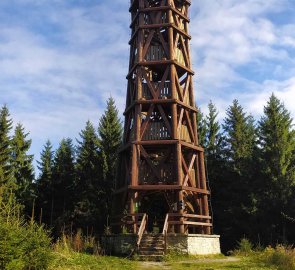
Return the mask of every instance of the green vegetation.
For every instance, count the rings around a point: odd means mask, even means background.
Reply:
[[[54,259],[51,264],[49,268],[51,270],[91,270],[116,270],[114,269],[123,270],[127,270],[138,269],[138,263],[130,260],[115,257],[101,256],[97,256],[81,253],[71,251],[67,251],[61,250],[63,251],[56,250],[54,253]]]
[[[235,99],[228,109],[223,123],[218,121],[218,110],[212,102],[208,105],[209,115],[198,114],[199,143],[205,148],[208,177],[213,194],[212,201],[215,233],[221,234],[222,248],[227,251],[235,247],[237,239],[243,238],[233,253],[234,257],[195,258],[169,255],[162,264],[155,265],[111,257],[102,256],[103,252],[93,236],[106,232],[110,232],[108,224],[110,214],[113,188],[117,165],[117,153],[122,140],[122,125],[113,99],[109,98],[105,111],[95,127],[89,120],[74,144],[70,138],[62,139],[56,151],[49,140],[45,144],[38,162],[39,175],[35,177],[32,163],[34,158],[29,154],[31,142],[29,135],[21,124],[14,125],[6,105],[0,109],[0,201],[1,205],[0,224],[0,269],[47,269],[48,265],[53,269],[156,269],[160,268],[175,269],[241,269],[269,269],[290,270],[294,269],[294,250],[285,246],[255,250],[251,243],[259,243],[259,246],[275,246],[278,242],[285,245],[295,243],[295,133],[292,118],[282,102],[272,95],[264,108],[264,113],[259,121],[255,121]],[[49,229],[52,237],[59,240],[55,243],[53,251],[49,246],[53,243],[43,226]]]
[[[29,269],[34,270],[38,270],[47,269],[50,261],[52,259],[51,240],[47,233],[42,226],[37,225],[33,220],[26,222],[21,213],[21,206],[16,203],[12,194],[3,195],[10,192],[2,188],[0,192],[0,269],[15,270]],[[8,197],[7,201],[2,200]]]

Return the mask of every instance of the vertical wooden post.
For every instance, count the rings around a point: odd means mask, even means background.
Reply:
[[[202,188],[206,190],[207,190],[206,175],[205,171],[205,167],[204,152],[200,152],[200,165],[202,177]],[[209,216],[209,208],[208,199],[208,195],[204,195],[202,198],[203,202],[202,203],[203,207],[204,215]],[[210,226],[205,228],[205,233],[208,234],[212,233],[211,232]],[[209,222],[207,219],[207,223]]]
[[[183,181],[182,164],[182,159],[181,161],[182,153],[181,145],[178,141],[177,146],[177,162],[178,180],[178,185],[181,186],[183,185]],[[181,189],[178,193],[178,203],[177,201],[178,207],[178,212],[181,216],[184,213],[182,208],[180,208],[180,204],[182,201],[182,205],[184,203],[184,199],[183,192]],[[178,228],[178,232],[180,233],[184,233],[184,225],[179,225]],[[183,221],[183,219],[184,218],[180,217],[179,221]]]
[[[183,192],[181,189],[179,192],[179,198],[178,196],[179,202],[179,205],[182,202],[182,205],[184,205],[184,199]],[[185,232],[185,226],[183,225],[179,225],[179,233],[184,234]],[[178,213],[181,215],[185,214],[184,213],[184,212],[183,208],[180,208],[180,205],[179,206],[178,205],[179,209]],[[184,220],[184,218],[182,217],[180,217],[180,222],[183,222]]]

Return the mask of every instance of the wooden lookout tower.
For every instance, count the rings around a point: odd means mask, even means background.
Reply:
[[[212,223],[208,203],[210,192],[207,185],[204,161],[204,149],[198,144],[197,115],[193,86],[193,73],[190,53],[189,16],[190,0],[132,0],[130,8],[131,20],[130,58],[126,104],[123,146],[120,151],[118,177],[116,181],[114,205],[114,216],[113,231],[120,232],[124,228],[130,232],[136,234],[146,232],[161,231],[185,234],[211,234]]]

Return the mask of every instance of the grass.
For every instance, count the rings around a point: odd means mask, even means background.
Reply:
[[[52,270],[99,270],[117,270],[115,269],[130,270],[137,269],[137,262],[126,259],[114,257],[106,256],[101,256],[89,255],[84,253],[72,252],[58,252],[54,251],[54,258],[49,269]]]
[[[59,252],[55,251],[54,256],[55,258],[52,262],[50,270],[118,270],[134,270],[132,269],[141,270],[167,270],[165,269],[178,270],[223,270],[237,269],[246,270],[274,270],[279,268],[268,266],[270,265],[260,260],[256,256],[238,257],[213,256],[207,257],[180,256],[179,258],[171,257],[167,260],[163,262],[141,262],[122,258],[107,256],[100,256],[88,255],[83,253],[73,252]]]
[[[177,270],[186,270],[184,269],[191,270],[195,269],[202,270],[228,270],[232,269],[251,270],[274,270],[278,268],[271,267],[265,263],[259,261],[252,257],[244,257],[240,258],[234,257],[229,257],[222,259],[200,259],[195,261],[177,262],[172,262],[167,265],[170,269]],[[235,258],[237,260],[231,260]]]
[[[190,270],[233,270],[237,269],[244,270],[295,270],[295,250],[291,247],[277,246],[275,249],[270,247],[263,249],[262,248],[254,250],[252,244],[246,239],[241,240],[236,250],[232,251],[230,256],[219,255],[209,256],[190,256],[173,253],[166,256],[162,262],[137,261],[135,257],[133,260],[109,256],[100,256],[102,251],[92,238],[84,237],[80,234],[73,237],[63,236],[54,246],[53,258],[49,270],[124,270]],[[87,254],[89,252],[95,255]]]

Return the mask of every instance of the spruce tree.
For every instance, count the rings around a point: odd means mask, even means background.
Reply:
[[[214,104],[213,104],[211,100],[208,105],[209,113],[207,117],[206,118],[206,135],[205,140],[206,154],[208,157],[208,159],[217,159],[221,154],[221,149],[223,141],[222,135],[220,130],[220,126],[217,120],[218,114],[217,110]]]
[[[226,150],[227,157],[231,164],[235,172],[240,175],[244,173],[249,171],[250,162],[248,161],[252,159],[256,144],[256,130],[254,124],[254,120],[252,116],[248,115],[244,112],[242,107],[237,100],[233,100],[233,105],[228,108],[227,113],[227,117],[225,118],[225,122],[223,126],[225,132]]]
[[[226,164],[223,174],[223,185],[220,190],[220,192],[224,198],[220,206],[224,209],[221,227],[223,232],[228,240],[228,248],[232,248],[236,240],[244,236],[250,237],[251,231],[248,224],[254,219],[255,203],[253,192],[256,187],[254,181],[256,181],[255,176],[254,159],[253,161],[254,154],[257,144],[256,131],[253,118],[245,113],[242,107],[235,99],[229,108],[223,125],[225,140],[224,155]]]
[[[106,212],[105,214],[110,216],[112,195],[116,176],[118,156],[118,151],[120,146],[122,142],[122,125],[120,120],[118,116],[118,111],[115,105],[115,102],[113,98],[109,98],[107,102],[107,107],[99,122],[98,133],[99,137],[100,159],[101,166],[103,179],[103,185],[102,185],[105,195]],[[106,215],[105,220],[108,217]]]
[[[15,190],[16,186],[13,180],[12,158],[11,151],[11,139],[10,132],[12,129],[12,121],[10,117],[9,111],[6,105],[5,105],[1,108],[0,113],[0,186],[4,187],[4,185],[7,190]]]
[[[103,206],[101,202],[104,197],[100,172],[101,172],[99,158],[99,153],[98,138],[92,123],[88,121],[84,130],[81,131],[80,136],[80,140],[78,140],[76,170],[77,175],[75,185],[75,193],[77,197],[75,199],[75,208],[74,213],[75,227],[81,228],[86,230],[87,228],[99,231],[103,230],[102,211]]]
[[[263,219],[266,230],[269,234],[265,237],[272,235],[274,241],[282,241],[286,240],[286,230],[288,222],[284,216],[292,216],[292,211],[289,205],[294,195],[295,179],[295,165],[294,161],[295,143],[295,132],[293,128],[293,120],[290,115],[290,113],[283,104],[273,93],[264,109],[264,114],[259,123],[259,136],[262,172],[264,176],[264,180],[262,188],[261,207],[263,210]]]
[[[73,192],[75,179],[75,166],[74,147],[70,138],[61,140],[59,147],[55,152],[53,164],[52,175],[52,182],[54,205],[53,222],[56,232],[59,233],[63,225],[69,225],[70,216],[73,210],[74,196]]]
[[[36,205],[37,212],[40,216],[40,220],[45,224],[52,225],[53,221],[53,211],[54,207],[53,194],[53,182],[52,178],[53,160],[54,151],[52,149],[52,143],[48,140],[45,145],[40,157],[40,161],[37,162],[40,173],[36,183],[37,195],[37,201]]]
[[[206,117],[206,127],[205,148],[205,152],[207,173],[209,185],[211,189],[212,195],[212,202],[214,218],[214,222],[217,233],[220,233],[220,221],[223,217],[223,213],[224,187],[224,180],[225,163],[223,159],[222,150],[223,152],[224,141],[222,136],[219,122],[217,121],[218,113],[216,108],[214,104],[210,101],[208,105],[209,113]]]
[[[28,154],[31,144],[31,140],[27,138],[29,134],[25,132],[24,128],[21,124],[17,124],[14,135],[12,139],[12,160],[14,177],[17,189],[16,190],[16,198],[18,202],[25,206],[25,210],[28,215],[32,210],[34,195],[33,189],[34,171],[32,161],[33,163],[33,155]]]
[[[201,111],[200,108],[198,108],[197,119],[198,138],[199,145],[205,147],[206,143],[206,135],[207,131],[206,120],[204,115]]]

